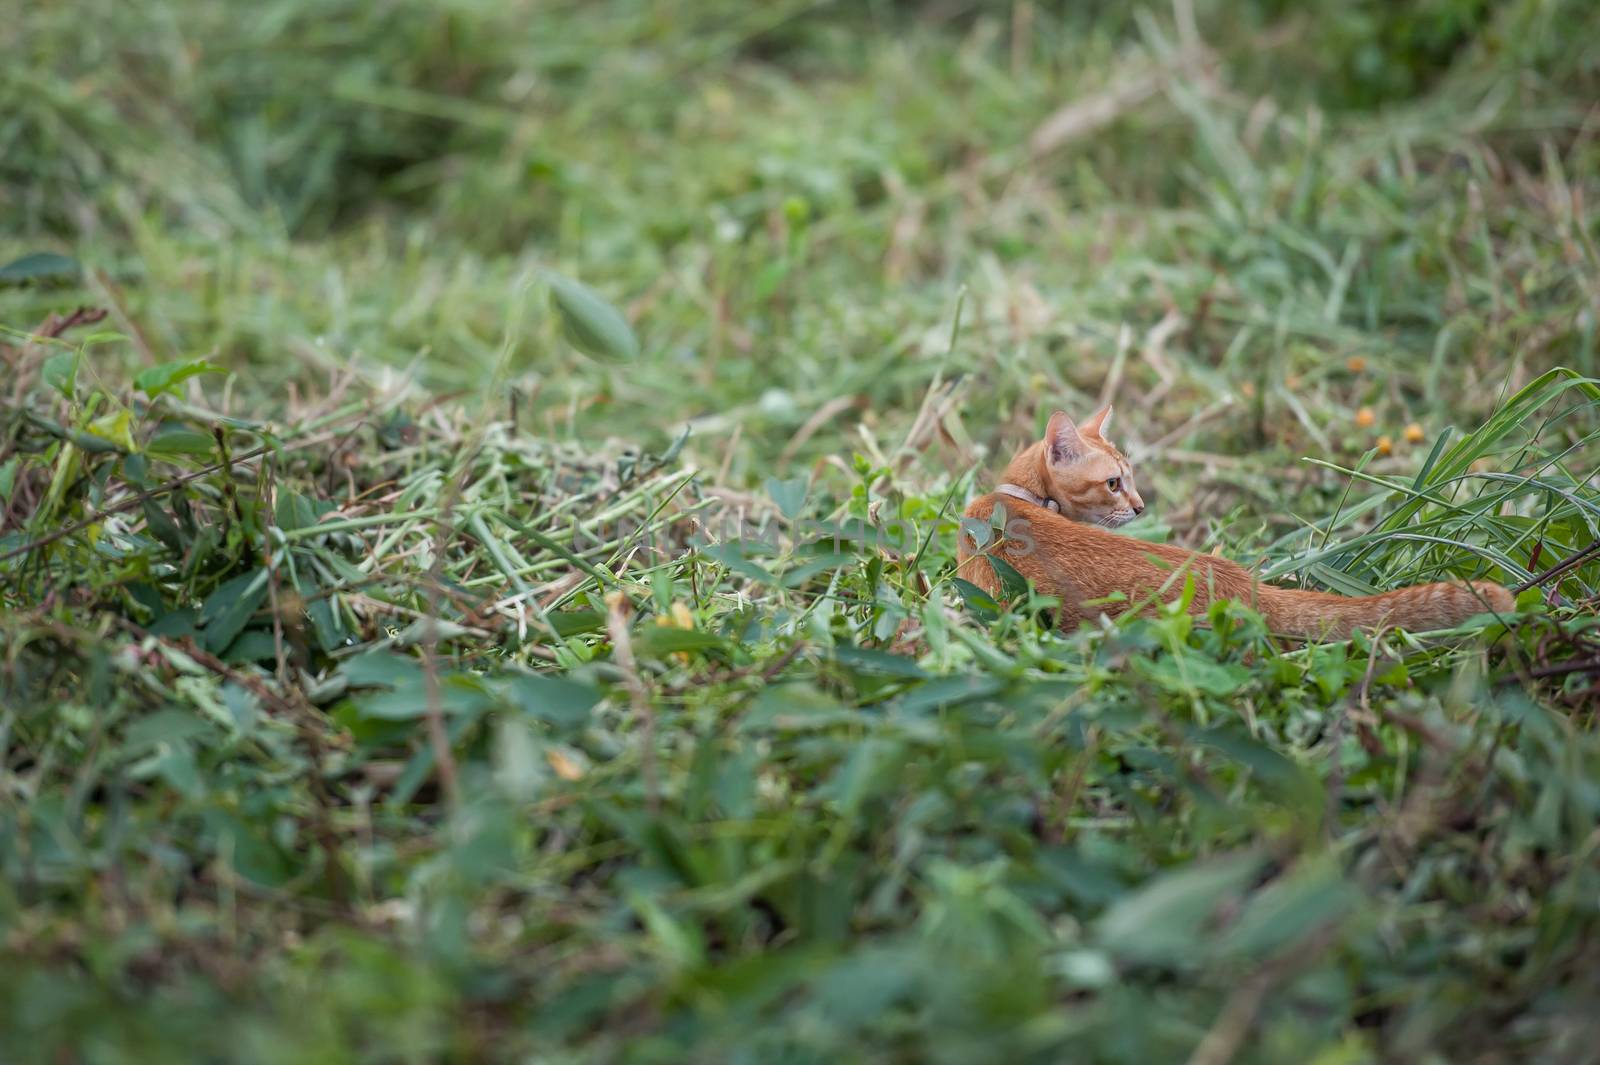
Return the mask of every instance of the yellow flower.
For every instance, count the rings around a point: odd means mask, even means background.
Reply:
[[[1349,372],[1358,374],[1364,372],[1367,368],[1367,360],[1362,356],[1356,355],[1348,358],[1346,362],[1346,367]]]
[[[1388,435],[1383,435],[1378,438],[1376,448],[1379,454],[1387,456],[1392,453],[1393,447],[1393,443],[1391,439]]]
[[[1370,407],[1361,407],[1355,415],[1355,424],[1361,428],[1368,428],[1374,425],[1376,420],[1375,415]]]
[[[1413,422],[1406,426],[1403,432],[1404,439],[1410,443],[1419,443],[1423,441],[1425,434],[1420,424]]]

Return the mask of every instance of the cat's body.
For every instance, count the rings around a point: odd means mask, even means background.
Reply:
[[[1370,596],[1348,597],[1324,592],[1283,588],[1265,583],[1233,561],[1172,546],[1145,542],[1109,532],[1144,510],[1127,460],[1101,436],[1109,406],[1078,428],[1059,411],[1052,418],[1045,438],[1026,447],[1010,461],[1002,481],[1005,490],[980,497],[967,506],[966,516],[987,525],[997,502],[1005,503],[1008,535],[979,549],[965,530],[958,539],[958,575],[997,597],[1001,586],[983,553],[996,553],[1045,594],[1061,599],[1060,622],[1065,628],[1103,612],[1117,614],[1121,604],[1082,605],[1121,594],[1129,605],[1156,598],[1170,601],[1182,594],[1187,574],[1193,574],[1195,589],[1190,612],[1203,613],[1214,599],[1233,599],[1260,611],[1275,633],[1314,638],[1344,638],[1357,628],[1372,629],[1387,625],[1420,631],[1452,627],[1476,614],[1513,610],[1512,593],[1492,582],[1433,583]]]

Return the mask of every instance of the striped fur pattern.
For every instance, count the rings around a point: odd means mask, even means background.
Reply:
[[[1262,614],[1276,633],[1309,638],[1343,639],[1355,630],[1393,626],[1419,631],[1452,627],[1477,614],[1511,612],[1514,600],[1509,590],[1490,582],[1439,582],[1359,598],[1269,585],[1232,561],[1173,546],[1139,541],[1110,532],[1144,510],[1128,459],[1102,436],[1111,411],[1107,406],[1078,427],[1061,411],[1052,415],[1045,437],[1019,451],[1001,479],[1060,504],[1060,514],[1019,499],[987,494],[970,503],[965,516],[987,523],[998,500],[1005,502],[1008,535],[981,549],[999,554],[1043,593],[1061,599],[1060,622],[1067,627],[1118,607],[1082,605],[1119,594],[1130,603],[1178,598],[1190,573],[1197,586],[1190,613],[1203,614],[1214,599],[1244,601]],[[993,570],[965,531],[958,544],[958,575],[997,597],[1001,590]]]

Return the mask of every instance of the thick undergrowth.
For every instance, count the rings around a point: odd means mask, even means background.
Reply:
[[[0,19],[0,219],[0,914],[0,1057],[9,1062],[1446,1061],[1591,1060],[1600,951],[1600,741],[1594,732],[1600,539],[1595,15],[1582,3],[1070,5],[574,4],[319,5],[273,0],[234,13],[192,0],[133,6],[84,0]],[[1356,594],[1457,575],[1516,587],[1518,612],[1447,633],[1373,632],[1327,645],[1285,642],[1241,605],[1158,609],[1055,632],[1049,602],[1023,587],[999,604],[953,577],[961,508],[1053,410],[1109,401],[1151,507],[1127,534],[1226,553],[1274,580]]]

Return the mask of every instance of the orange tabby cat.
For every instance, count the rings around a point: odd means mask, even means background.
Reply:
[[[1452,627],[1475,614],[1513,610],[1512,593],[1497,584],[1479,581],[1425,584],[1375,595],[1354,597],[1268,585],[1234,562],[1177,547],[1140,541],[1106,531],[1129,522],[1144,509],[1128,460],[1101,434],[1112,411],[1109,405],[1078,427],[1060,410],[1051,415],[1045,437],[1024,448],[1012,459],[997,490],[973,501],[964,513],[985,528],[998,501],[1006,504],[1007,532],[981,548],[1006,560],[1042,593],[1061,599],[1060,620],[1063,625],[1120,609],[1116,603],[1090,608],[1081,604],[1121,593],[1133,604],[1158,595],[1169,602],[1181,595],[1186,574],[1193,574],[1196,590],[1189,611],[1203,615],[1212,599],[1231,599],[1249,604],[1264,616],[1275,633],[1314,638],[1346,638],[1353,629],[1391,625],[1419,631]],[[1001,584],[971,533],[963,528],[958,545],[958,575],[996,596]]]

